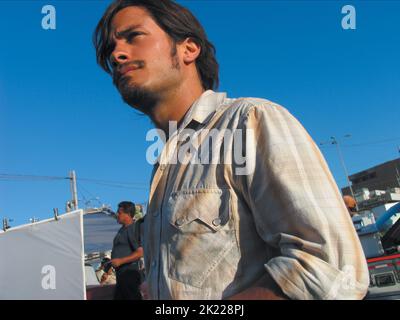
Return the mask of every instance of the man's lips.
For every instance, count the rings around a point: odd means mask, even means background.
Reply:
[[[135,61],[128,64],[118,66],[114,71],[113,76],[113,82],[117,87],[120,85],[120,81],[121,81],[128,76],[127,75],[129,72],[144,68],[145,66],[144,62],[139,60]]]
[[[140,67],[136,66],[129,66],[121,68],[120,73],[121,77],[122,76],[126,74],[131,71],[137,70]]]

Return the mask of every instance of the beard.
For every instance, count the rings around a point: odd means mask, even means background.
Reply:
[[[160,100],[157,94],[146,88],[130,84],[130,76],[123,77],[118,68],[113,75],[113,82],[116,87],[120,93],[122,98],[125,103],[145,114],[150,116],[157,103]],[[134,65],[139,69],[144,67],[145,65],[143,61],[135,61],[131,63],[128,63]]]
[[[119,81],[117,87],[119,91],[124,102],[130,106],[149,116],[151,116],[155,107],[159,100],[158,94],[157,94],[146,88],[130,84],[130,80],[128,76]]]
[[[120,66],[116,68],[113,74],[113,82],[119,91],[124,102],[143,113],[151,117],[154,112],[154,110],[158,103],[161,99],[160,94],[148,88],[130,84],[130,76],[122,77],[120,70],[123,66],[130,65],[134,66],[138,69],[144,68],[146,63],[142,60],[136,60],[129,63]],[[177,54],[177,50],[176,45],[173,45],[170,52],[171,58],[171,70],[179,70],[180,66]]]

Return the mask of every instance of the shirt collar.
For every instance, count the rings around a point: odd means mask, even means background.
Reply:
[[[212,115],[219,107],[222,103],[226,97],[226,93],[223,92],[219,93],[215,92],[212,90],[208,90],[202,93],[202,94],[192,105],[184,118],[180,127],[184,128],[193,120],[199,123],[204,124],[210,120]]]

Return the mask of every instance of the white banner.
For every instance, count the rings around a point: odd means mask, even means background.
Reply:
[[[0,234],[0,299],[82,299],[86,299],[84,268],[83,225],[83,210],[79,210],[59,216],[59,221],[52,219],[11,229]]]

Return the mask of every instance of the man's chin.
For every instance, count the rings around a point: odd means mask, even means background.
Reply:
[[[118,86],[118,89],[124,102],[130,106],[150,116],[152,110],[158,101],[157,94],[155,94],[150,90],[142,86],[134,85],[130,83],[125,83]]]
[[[123,92],[128,90],[132,90],[138,87],[139,85],[128,75],[126,75],[119,79],[117,83],[114,83],[114,84],[120,92],[122,95],[121,91]]]

